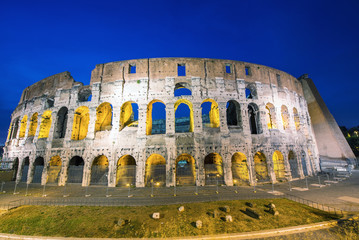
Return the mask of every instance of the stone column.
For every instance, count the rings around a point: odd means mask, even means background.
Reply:
[[[174,135],[175,133],[175,113],[174,104],[171,100],[171,102],[166,103],[166,134],[169,135]]]
[[[95,132],[96,116],[96,107],[90,107],[89,112],[89,122],[87,135],[85,139],[91,139],[91,140],[95,139]]]
[[[139,106],[138,113],[138,125],[137,136],[146,136],[146,126],[147,104],[143,103],[137,105]]]
[[[225,135],[229,133],[228,127],[227,124],[227,115],[226,106],[226,102],[222,102],[218,103],[220,119],[220,130],[223,135]]]
[[[202,133],[203,129],[202,120],[202,114],[201,103],[199,102],[194,102],[192,103],[193,107],[193,112],[194,128],[194,132],[197,133]]]
[[[146,156],[145,141],[144,143],[142,139],[139,143],[138,148],[139,149],[137,155],[136,178],[136,187],[144,187],[145,185],[144,179],[145,177],[145,170],[146,160]]]
[[[175,175],[176,169],[176,147],[175,138],[173,137],[166,137],[166,148],[167,152],[166,167],[166,187],[170,187],[176,185],[176,179]]]

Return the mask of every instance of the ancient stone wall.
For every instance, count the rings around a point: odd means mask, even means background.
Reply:
[[[140,187],[156,184],[168,186],[179,185],[252,184],[269,181],[273,182],[315,174],[319,169],[319,157],[305,99],[300,82],[292,76],[279,70],[261,65],[229,60],[193,58],[158,58],[122,61],[100,64],[92,71],[91,82],[88,87],[74,81],[67,72],[62,78],[52,76],[31,86],[32,95],[25,94],[13,114],[5,149],[4,157],[12,159],[17,171],[17,181],[52,183],[63,185],[67,183],[80,183],[85,186],[91,184],[104,184],[112,187],[133,184]],[[49,89],[54,89],[52,104],[48,104]],[[165,130],[158,129],[158,122],[165,122]],[[164,117],[157,120],[160,111]]]

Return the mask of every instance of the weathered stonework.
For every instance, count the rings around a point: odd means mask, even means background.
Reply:
[[[84,187],[95,181],[93,172],[94,165],[98,166],[98,177],[106,177],[107,186],[115,187],[123,178],[130,178],[129,168],[133,170],[134,184],[138,187],[163,182],[167,187],[183,183],[200,185],[213,184],[210,179],[230,186],[241,181],[254,184],[258,181],[270,181],[275,182],[280,179],[301,178],[307,175],[313,175],[319,171],[319,157],[316,143],[301,82],[289,74],[266,66],[237,61],[196,58],[157,58],[122,61],[100,64],[92,71],[91,82],[89,87],[74,81],[69,72],[60,73],[44,79],[30,86],[23,91],[19,104],[11,116],[11,124],[3,158],[12,159],[17,170],[16,181],[32,182],[36,171],[36,166],[44,166],[41,175],[41,184],[52,181],[60,185],[66,184],[69,176],[70,166],[78,167],[82,172],[80,181]],[[151,135],[152,123],[151,111],[156,101],[165,104],[165,133]],[[175,110],[181,103],[187,105],[191,113],[187,119],[191,125],[188,132],[176,132]],[[193,181],[187,175],[181,179],[175,175],[181,161],[189,166],[187,172],[193,174]],[[212,105],[209,113],[210,123],[202,123],[202,102],[208,102]],[[191,95],[174,96],[174,90],[183,87],[190,89]],[[138,104],[138,123],[135,118],[132,102]],[[153,166],[163,166],[163,171],[150,169]],[[184,74],[178,72],[180,67],[185,68]],[[157,173],[164,174],[163,178],[158,178]],[[29,171],[23,171],[27,163]],[[104,115],[111,112],[111,118]],[[91,94],[91,101],[86,101]]]

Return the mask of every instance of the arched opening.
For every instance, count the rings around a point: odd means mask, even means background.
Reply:
[[[138,125],[138,104],[130,101],[127,102],[126,102],[121,106],[120,123],[120,131],[126,127],[137,127]]]
[[[165,185],[166,177],[166,162],[165,158],[158,154],[153,154],[147,159],[146,163],[145,174],[145,182],[146,186],[151,186],[152,184],[156,186],[161,186]]]
[[[247,162],[247,158],[246,158],[245,154],[241,153],[242,152],[237,152],[235,153],[234,153],[231,160],[232,164],[232,177],[234,184],[234,185],[238,185],[243,182],[249,182],[249,174]]]
[[[231,100],[227,102],[226,108],[227,126],[231,128],[241,128],[242,124],[241,117],[241,113],[240,106],[237,101]]]
[[[93,185],[107,185],[108,183],[108,168],[109,164],[107,156],[101,155],[97,157],[94,160],[92,164],[91,171],[91,179],[90,184]]]
[[[48,110],[44,112],[41,119],[40,129],[38,138],[40,139],[43,138],[47,138],[49,135],[50,130],[52,121],[51,112],[52,111]]]
[[[13,168],[13,175],[11,181],[15,181],[16,179],[19,167],[19,160],[20,159],[16,158],[13,163],[12,170]]]
[[[308,173],[306,159],[306,155],[304,151],[302,151],[301,154],[301,160],[303,172],[304,176],[308,176]]]
[[[28,173],[29,169],[29,157],[26,157],[24,160],[22,166],[23,164],[22,169],[21,182],[27,182]]]
[[[16,118],[13,122],[11,129],[12,129],[10,139],[16,139],[19,127],[19,118]]]
[[[28,137],[32,137],[35,136],[38,123],[38,114],[37,112],[33,114],[30,120],[30,124],[29,128]]]
[[[33,167],[34,168],[33,173],[33,178],[32,182],[35,183],[41,183],[42,174],[44,167],[44,161],[43,157],[37,157],[34,162]]]
[[[47,173],[47,183],[49,184],[53,184],[58,183],[58,181],[61,169],[62,163],[61,159],[58,155],[54,155],[56,156],[51,157],[48,168]]]
[[[195,185],[196,175],[196,171],[195,160],[191,155],[187,154],[182,154],[176,158],[176,185]]]
[[[79,90],[78,95],[78,101],[81,102],[91,101],[92,93],[91,89],[87,87],[83,87],[83,88]]]
[[[246,99],[256,99],[257,97],[256,85],[253,83],[248,83],[247,85],[246,83],[245,91],[245,95]]]
[[[275,114],[275,108],[273,104],[269,103],[268,102],[265,108],[266,112],[267,124],[268,129],[275,129],[277,128]]]
[[[261,133],[260,126],[259,110],[257,105],[252,103],[248,105],[248,112],[249,122],[251,134],[259,134]]]
[[[202,121],[203,127],[217,128],[220,126],[219,111],[218,105],[217,102],[212,99],[207,99],[203,101],[201,105],[202,111]]]
[[[54,137],[55,139],[64,138],[65,136],[67,124],[68,115],[68,111],[67,107],[63,107],[58,111],[56,125],[54,133]]]
[[[27,122],[28,118],[27,115],[24,115],[24,116],[21,121],[19,136],[19,138],[24,138],[25,136],[27,126]]]
[[[266,158],[264,154],[260,152],[257,152],[254,157],[254,164],[256,176],[257,181],[265,181],[269,180],[268,172],[267,167],[267,163]]]
[[[211,185],[224,184],[224,176],[223,171],[222,160],[221,156],[217,153],[211,153],[206,156],[204,160],[205,178],[205,185]]]
[[[153,100],[148,104],[147,111],[146,132],[147,135],[161,134],[165,134],[166,132],[166,107],[164,103],[162,101],[158,100]]]
[[[71,139],[74,140],[80,140],[84,139],[87,135],[88,130],[89,118],[89,111],[88,107],[82,106],[78,108],[77,108],[74,115],[74,118],[72,130],[72,134]]]
[[[112,107],[110,103],[106,102],[104,102],[97,107],[96,112],[95,132],[102,131],[107,131],[111,130],[112,126]]]
[[[286,178],[285,177],[285,171],[284,158],[281,152],[276,150],[273,154],[272,158],[273,162],[273,167],[275,174],[277,180]]]
[[[185,99],[180,99],[178,100],[177,100],[174,106],[175,112],[175,132],[178,133],[189,132],[193,132],[194,127],[193,112],[193,107],[191,102]]]
[[[181,82],[183,83],[178,83],[175,85],[174,94],[175,97],[184,96],[192,95],[191,88],[190,90],[190,85],[187,83]]]
[[[136,163],[134,158],[130,155],[125,155],[120,158],[119,159],[117,163],[116,182],[117,187],[118,186],[126,186],[135,185],[136,181]]]
[[[281,108],[281,115],[282,119],[283,127],[284,130],[288,130],[289,128],[289,115],[287,107],[284,105],[282,105]]]
[[[292,179],[293,178],[299,178],[299,172],[297,159],[295,153],[291,150],[290,149],[288,156],[288,161],[290,166],[291,172]]]
[[[81,158],[83,157],[75,156],[73,157],[72,157],[69,163],[67,175],[67,183],[82,183],[83,176],[84,160]]]
[[[293,116],[296,130],[299,131],[300,129],[300,121],[298,112],[296,108],[293,108]]]

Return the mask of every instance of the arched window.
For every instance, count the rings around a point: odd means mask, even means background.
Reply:
[[[300,121],[298,112],[296,108],[293,108],[293,116],[296,129],[298,132],[300,129]]]
[[[191,102],[185,99],[180,99],[178,100],[177,100],[174,107],[175,111],[175,131],[176,133],[189,132],[193,132],[194,127],[193,114],[193,107]]]
[[[129,102],[125,102],[121,107],[120,124],[120,131],[124,128],[128,126],[129,127],[137,127],[138,125],[138,104],[131,101],[127,101]]]
[[[38,114],[37,112],[33,114],[30,120],[30,124],[29,128],[28,137],[32,137],[35,136],[38,123]]]
[[[259,110],[257,105],[253,103],[250,103],[248,106],[248,112],[249,122],[251,134],[260,134],[261,132],[260,120],[259,115]]]
[[[183,83],[178,83],[175,85],[174,94],[175,97],[186,95],[192,95],[191,88],[190,90],[190,85],[187,83],[181,82]]]
[[[63,107],[58,111],[56,125],[54,133],[54,138],[56,139],[60,138],[64,138],[65,136],[67,124],[68,114],[68,109],[65,107]]]
[[[253,83],[248,83],[247,85],[246,83],[245,91],[245,95],[246,99],[257,99],[257,94],[256,85]]]
[[[77,108],[74,115],[74,118],[72,130],[72,134],[71,139],[74,140],[80,140],[84,139],[87,135],[88,130],[89,118],[89,111],[88,107],[82,106],[78,108]]]
[[[276,178],[277,179],[281,179],[285,178],[285,170],[284,159],[282,153],[279,151],[275,151],[272,157],[273,163],[273,167]]]
[[[291,150],[290,149],[288,156],[288,161],[290,166],[291,172],[292,179],[293,178],[298,178],[299,176],[299,171],[297,159],[295,153]]]
[[[15,139],[17,136],[18,131],[19,127],[19,118],[16,118],[13,122],[11,129],[12,129],[11,132],[10,140],[11,139]]]
[[[112,107],[110,103],[106,102],[104,102],[97,107],[96,111],[96,115],[95,132],[102,131],[107,131],[111,130],[112,126]]]
[[[227,102],[226,116],[227,118],[227,126],[236,126],[241,128],[242,125],[241,116],[240,106],[237,101],[233,100],[231,100]]]
[[[238,185],[242,182],[248,182],[249,180],[249,174],[247,162],[247,159],[244,153],[239,152],[234,153],[231,160],[232,164],[232,176],[234,184],[234,185]]]
[[[205,184],[207,185],[211,185],[224,184],[224,180],[223,167],[222,163],[223,163],[221,156],[217,153],[211,153],[206,156],[204,160],[205,176]]]
[[[33,178],[32,182],[35,183],[41,183],[42,174],[44,167],[44,161],[43,157],[37,157],[34,162],[33,167]]]
[[[166,180],[166,162],[165,158],[158,154],[153,154],[147,159],[146,163],[145,174],[145,180],[146,186],[153,186],[151,185],[161,186],[165,184]]]
[[[93,162],[92,164],[91,171],[91,179],[90,184],[93,185],[107,185],[108,181],[108,168],[109,164],[107,156],[101,155],[97,157],[96,157]]]
[[[254,157],[254,164],[256,176],[257,181],[265,181],[269,180],[268,172],[267,167],[267,163],[266,158],[264,154],[260,152],[257,152]]]
[[[116,186],[128,186],[135,185],[136,181],[136,162],[134,158],[130,155],[124,155],[119,159],[117,163],[116,182]]]
[[[266,110],[267,125],[268,129],[275,129],[277,128],[276,123],[275,112],[275,108],[273,104],[269,103],[268,102],[265,108]]]
[[[84,160],[81,158],[83,157],[75,156],[73,157],[72,157],[69,163],[67,174],[67,183],[82,183],[83,173],[84,164]]]
[[[60,173],[62,164],[61,158],[57,155],[52,157],[51,157],[48,168],[47,173],[47,183],[51,184],[52,183],[57,183],[59,178]]]
[[[207,99],[203,101],[201,106],[202,110],[202,122],[204,127],[218,128],[220,126],[219,111],[218,105],[217,102],[212,99]]]
[[[25,182],[27,181],[29,166],[29,157],[26,157],[23,161],[22,165],[21,176],[21,182]]]
[[[78,101],[81,102],[91,101],[92,93],[91,89],[87,87],[84,87],[80,89],[78,93]]]
[[[52,121],[51,112],[52,111],[48,110],[43,113],[41,120],[40,130],[38,138],[40,139],[43,138],[47,138],[49,135],[50,130]]]
[[[282,105],[281,108],[281,113],[283,125],[283,129],[286,130],[290,129],[289,128],[289,115],[287,107],[284,105]]]
[[[27,115],[24,115],[24,116],[21,121],[20,129],[19,138],[24,138],[25,136],[27,126],[27,122],[28,118]]]
[[[193,157],[191,155],[187,154],[182,154],[176,158],[176,185],[195,185],[196,176],[196,172],[195,161]]]
[[[166,132],[166,109],[165,111],[166,106],[165,105],[162,101],[158,100],[153,100],[148,104],[147,111],[146,132],[147,135],[161,134],[165,134]]]

